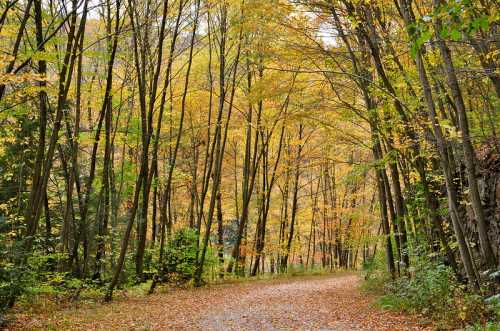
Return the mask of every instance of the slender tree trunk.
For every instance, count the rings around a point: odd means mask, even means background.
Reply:
[[[428,110],[428,116],[433,128],[437,147],[440,157],[441,166],[444,174],[447,190],[449,210],[452,221],[453,227],[458,244],[462,260],[471,286],[475,289],[479,289],[479,284],[476,276],[472,259],[459,219],[458,212],[457,194],[454,185],[447,150],[447,143],[443,135],[442,130],[437,119],[433,97],[430,85],[421,55],[421,48],[417,49],[415,60],[420,81],[421,82]],[[404,19],[407,26],[414,24],[414,17],[409,3],[405,0],[400,0],[401,11]],[[411,39],[415,37],[410,35]]]
[[[440,50],[444,65],[445,72],[458,114],[458,121],[461,134],[469,188],[469,195],[476,219],[481,249],[486,264],[491,267],[496,266],[496,259],[491,247],[490,240],[488,234],[488,224],[484,212],[479,192],[475,163],[476,163],[476,158],[469,131],[469,126],[465,106],[452,60],[450,51],[443,40],[440,34],[442,27],[441,19],[438,16],[434,21],[437,43]],[[441,6],[441,0],[434,0],[434,6],[436,10]]]
[[[298,205],[298,196],[300,173],[300,166],[303,144],[302,140],[303,136],[303,131],[304,127],[303,124],[299,124],[299,134],[298,138],[300,142],[297,148],[297,154],[295,160],[295,168],[294,181],[292,203],[291,219],[290,223],[290,227],[287,244],[286,245],[286,250],[281,262],[281,269],[286,271],[288,264],[288,260],[291,250],[292,242],[294,238],[295,232],[295,225],[297,213]]]

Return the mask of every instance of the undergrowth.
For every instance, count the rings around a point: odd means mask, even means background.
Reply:
[[[384,256],[380,255],[365,265],[365,281],[362,287],[366,290],[379,295],[377,304],[384,309],[405,312],[421,316],[425,322],[429,322],[438,330],[447,330],[464,329],[468,331],[477,331],[481,330],[494,331],[500,331],[500,295],[487,297],[473,292],[468,289],[466,285],[458,281],[451,269],[443,264],[420,257],[414,261],[408,275],[402,275],[393,281],[385,268]]]

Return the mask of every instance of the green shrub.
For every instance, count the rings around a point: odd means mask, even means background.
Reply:
[[[16,261],[17,263],[12,262],[6,259],[0,260],[0,326],[4,321],[5,315],[15,302],[24,303],[32,303],[39,295],[49,295],[56,298],[67,298],[73,295],[77,289],[81,287],[81,281],[72,277],[71,273],[59,271],[59,266],[67,261],[67,255],[59,253],[40,253],[36,251],[24,261],[22,256],[16,256],[21,250],[20,242],[9,248],[5,246],[3,246],[7,251],[11,252],[12,261]]]
[[[17,297],[21,295],[25,292],[26,284],[25,270],[11,263],[2,263],[0,266],[0,325],[2,325],[4,317],[3,317],[6,312],[14,303]]]
[[[424,261],[416,261],[410,277],[403,277],[387,282],[384,288],[384,295],[377,301],[383,308],[420,314],[433,320],[439,329],[462,327],[475,322],[486,322],[492,313],[481,296],[468,291],[465,285],[458,282],[451,269],[441,264]]]
[[[184,283],[194,278],[196,270],[197,246],[197,234],[193,229],[185,228],[187,229],[182,229],[175,233],[173,237],[166,246],[164,256],[162,267],[164,276],[168,282],[177,282]]]
[[[36,283],[36,278],[34,272],[35,267],[27,263],[19,263],[23,260],[22,251],[22,241],[10,241],[8,237],[9,233],[0,233],[0,262],[0,327],[5,321],[5,314],[14,304],[17,299],[21,296],[27,294]]]
[[[449,305],[449,299],[452,295],[453,287],[455,284],[452,274],[449,269],[441,265],[422,265],[412,278],[403,277],[387,284],[385,288],[386,296],[383,297],[381,304],[388,308],[396,307],[404,310],[417,312],[421,313],[434,312]]]

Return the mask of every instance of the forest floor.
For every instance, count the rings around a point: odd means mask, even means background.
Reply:
[[[118,296],[114,302],[109,304],[87,302],[45,310],[18,313],[14,322],[7,330],[336,330],[424,330],[416,318],[382,310],[374,305],[375,297],[360,290],[361,277],[355,274],[341,274],[339,275],[295,277],[289,278],[243,282],[215,285],[199,288],[165,290],[150,296]]]

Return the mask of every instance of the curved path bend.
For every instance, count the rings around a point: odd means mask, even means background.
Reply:
[[[326,330],[339,331],[358,330],[362,331],[383,330],[423,330],[414,318],[407,316],[381,310],[372,305],[374,298],[359,290],[360,278],[356,275],[348,274],[245,282],[232,284],[216,285],[200,289],[186,289],[160,293],[147,297],[121,298],[111,304],[97,304],[80,307],[70,307],[41,315],[34,314],[19,315],[12,329],[37,330],[208,330]]]

